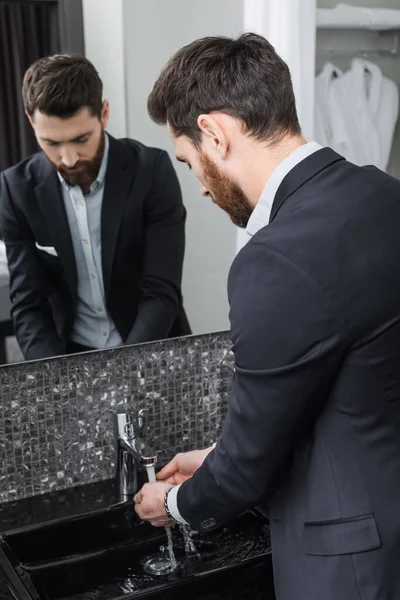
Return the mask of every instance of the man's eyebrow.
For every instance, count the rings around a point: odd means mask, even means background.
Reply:
[[[67,141],[66,143],[72,143],[76,142],[82,138],[89,136],[94,132],[92,131],[87,132],[83,133],[72,139]],[[42,140],[50,143],[57,144],[64,143],[59,141],[50,139],[51,138],[45,138],[41,137]]]

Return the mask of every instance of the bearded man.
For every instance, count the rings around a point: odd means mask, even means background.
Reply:
[[[109,118],[109,102],[102,97],[103,84],[95,68],[84,56],[56,55],[39,59],[26,72],[23,85],[23,99],[26,113],[42,151],[3,172],[0,181],[0,229],[7,251],[10,280],[11,311],[19,344],[26,359],[37,359],[63,354],[143,342],[191,333],[182,306],[181,283],[184,250],[184,233],[186,214],[177,177],[167,153],[130,139],[116,140],[105,132]]]
[[[155,526],[186,523],[202,533],[218,528],[243,511],[261,504],[269,513],[276,600],[392,600],[400,598],[400,580],[397,561],[400,551],[400,238],[400,182],[374,167],[355,166],[330,149],[304,139],[301,131],[289,68],[263,36],[247,33],[236,39],[212,37],[197,40],[178,51],[160,74],[147,103],[153,121],[167,126],[179,160],[186,162],[198,179],[202,193],[222,208],[236,224],[247,229],[249,241],[234,260],[228,280],[231,332],[235,362],[235,378],[225,423],[215,447],[179,454],[158,473],[158,482],[146,484],[135,496],[136,512]]]

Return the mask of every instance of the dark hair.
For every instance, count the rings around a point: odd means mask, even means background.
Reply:
[[[271,44],[262,36],[252,33],[246,33],[235,39],[224,37],[208,37],[197,40],[182,48],[171,58],[156,82],[148,99],[148,111],[151,118],[158,124],[169,124],[176,136],[185,135],[191,139],[197,147],[200,143],[201,135],[196,120],[200,114],[222,111],[239,119],[243,122],[246,131],[257,139],[275,142],[286,134],[297,134],[301,132],[297,114],[292,82],[288,66],[278,55]]]
[[[64,118],[71,117],[84,107],[88,107],[94,116],[101,117],[102,107],[102,95],[103,87],[102,82],[95,68],[89,60],[82,56],[66,54],[43,57],[33,63],[25,73],[22,92],[25,110],[31,117],[37,109],[44,114]]]

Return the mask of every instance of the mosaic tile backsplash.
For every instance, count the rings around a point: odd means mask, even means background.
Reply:
[[[0,502],[23,498],[51,491],[94,482],[114,477],[116,470],[116,443],[112,413],[146,409],[146,424],[143,436],[158,453],[160,463],[165,464],[176,452],[208,446],[217,439],[225,415],[233,378],[233,360],[228,332],[194,336],[110,350],[0,367]]]

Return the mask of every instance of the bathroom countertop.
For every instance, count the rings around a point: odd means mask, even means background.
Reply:
[[[120,497],[114,480],[100,482],[21,500],[0,504],[0,533],[13,530],[32,525],[47,523],[55,520],[102,508],[120,503]],[[213,592],[200,596],[195,600],[273,600],[273,594],[263,589],[260,584],[247,584],[243,588],[225,592]],[[8,587],[6,579],[0,568],[0,600],[16,600]]]
[[[36,496],[29,498],[0,504],[0,533],[33,525],[41,524],[87,512],[113,505],[120,502],[120,497],[114,479],[99,482]]]
[[[268,591],[264,591],[259,585],[250,586],[246,585],[241,589],[221,594],[222,593],[211,593],[192,600],[273,600],[273,596]],[[0,569],[0,600],[15,600],[15,598],[9,589],[5,578]]]
[[[0,504],[0,533],[32,525],[44,523],[70,516],[98,508],[109,506],[119,501],[119,495],[113,479],[92,484],[16,501]],[[15,600],[7,584],[6,579],[0,567],[0,600]]]

